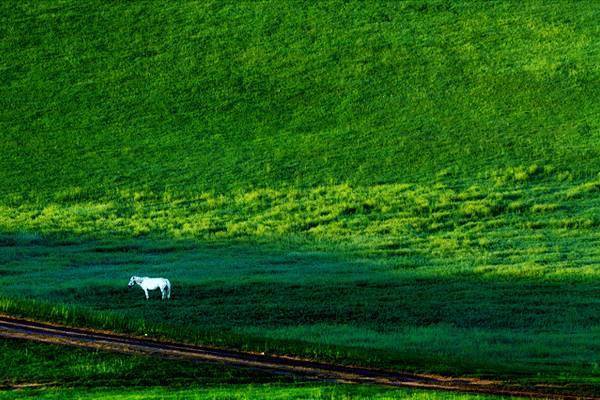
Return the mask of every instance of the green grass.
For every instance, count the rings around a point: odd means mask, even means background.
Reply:
[[[96,399],[139,400],[186,400],[191,399],[236,400],[270,399],[281,400],[347,400],[351,399],[378,400],[406,399],[417,400],[478,400],[499,399],[503,397],[482,396],[428,391],[396,390],[365,386],[337,386],[312,384],[308,385],[285,386],[281,385],[233,385],[228,387],[208,388],[202,387],[180,388],[175,389],[160,387],[154,387],[82,390],[76,389],[23,390],[16,392],[0,392],[0,400],[29,398],[42,399]]]
[[[497,173],[494,179],[471,185],[383,185],[372,187],[328,186],[306,191],[255,190],[227,195],[200,194],[197,198],[169,200],[187,207],[164,207],[153,194],[140,194],[136,200],[108,199],[104,202],[57,201],[48,206],[36,203],[5,206],[0,217],[5,233],[2,243],[4,309],[63,321],[173,337],[205,343],[310,356],[338,361],[434,372],[508,376],[523,380],[571,381],[598,386],[599,320],[597,249],[598,236],[596,210],[599,204],[592,182],[564,181],[549,168],[534,167]],[[125,283],[132,274],[167,275],[174,283],[172,303],[146,302],[139,290],[126,290]],[[18,233],[19,228],[48,235]],[[13,299],[37,299],[41,304]]]
[[[600,5],[595,2],[332,2],[297,3],[289,2],[113,2],[67,1],[2,2],[0,10],[0,260],[1,309],[23,315],[228,346],[419,371],[509,376],[524,381],[573,382],[598,389],[600,383],[599,220],[600,165],[598,24]],[[172,303],[144,302],[139,291],[124,289],[131,274],[166,275],[175,283]]]
[[[88,197],[118,188],[159,191],[214,190],[222,192],[233,188],[302,186],[345,183],[367,185],[432,179],[440,170],[463,177],[508,166],[548,163],[588,178],[599,170],[599,44],[597,40],[600,7],[596,2],[574,3],[552,1],[476,3],[470,1],[388,2],[326,1],[300,5],[294,2],[185,2],[170,6],[160,2],[131,2],[69,1],[4,1],[0,7],[0,71],[0,135],[3,145],[0,161],[0,193],[38,196],[78,187]]]
[[[35,384],[48,387],[121,387],[133,387],[156,386],[162,384],[174,388],[188,385],[215,386],[237,384],[293,384],[302,382],[283,375],[277,376],[261,371],[244,368],[232,368],[219,364],[207,364],[135,355],[124,355],[97,350],[84,349],[16,340],[2,339],[0,343],[0,388],[24,386],[28,384]]]
[[[13,340],[0,340],[0,399],[65,399],[69,398],[86,399],[255,399],[259,398],[280,399],[396,399],[400,398],[442,400],[490,399],[494,397],[425,391],[385,388],[367,385],[362,386],[307,382],[284,376],[275,376],[255,370],[242,368],[232,368],[217,364],[206,364],[162,359],[158,358],[115,354],[106,352]],[[33,384],[41,386],[32,389]]]

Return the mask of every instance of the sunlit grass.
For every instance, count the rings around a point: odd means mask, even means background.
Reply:
[[[518,379],[599,383],[598,357],[600,224],[598,60],[597,23],[600,13],[597,3],[531,2],[316,2],[299,6],[286,2],[155,2],[41,1],[5,1],[0,4],[0,277],[2,311],[47,319],[225,346],[422,371],[492,375],[518,375]],[[130,274],[166,275],[175,283],[172,303],[145,302],[137,290],[126,291],[125,284]]]
[[[0,195],[57,196],[57,201],[94,199],[116,188],[142,194],[147,191],[227,192],[236,189],[298,186],[304,188],[333,184],[368,185],[412,181],[429,182],[437,176],[466,178],[510,166],[512,175],[498,178],[520,183],[539,173],[539,165],[553,163],[564,179],[594,176],[600,170],[598,81],[599,43],[596,39],[600,8],[596,2],[568,3],[551,1],[475,3],[471,1],[430,1],[370,2],[331,0],[298,5],[279,1],[250,2],[108,3],[91,0],[3,1],[0,5],[0,71],[0,142]]]
[[[51,202],[6,204],[0,212],[2,231],[0,254],[5,265],[0,271],[5,296],[0,305],[3,311],[59,321],[246,349],[294,354],[337,361],[450,373],[521,374],[532,379],[535,372],[545,379],[597,382],[599,372],[597,364],[598,309],[595,297],[599,272],[597,265],[598,220],[594,211],[600,204],[592,191],[582,191],[575,200],[567,194],[590,183],[565,180],[555,170],[539,167],[497,172],[489,180],[431,184],[397,184],[357,187],[346,185],[324,186],[311,189],[258,189],[227,194],[122,193],[95,201],[61,197]],[[174,284],[174,299],[170,304],[146,303],[139,292],[125,289],[125,283],[132,274],[168,276]]]
[[[0,229],[12,235],[20,235],[27,241],[26,232],[55,236],[101,238],[156,237],[181,240],[294,243],[301,247],[307,244],[327,251],[343,249],[382,256],[407,256],[429,258],[430,269],[444,260],[442,270],[454,271],[452,263],[475,263],[480,274],[507,276],[512,269],[518,275],[536,275],[564,277],[567,273],[577,277],[578,268],[587,270],[587,276],[598,271],[590,262],[597,253],[593,244],[600,221],[594,212],[599,205],[593,192],[579,189],[593,186],[594,182],[564,182],[555,171],[536,167],[537,175],[515,182],[504,180],[457,181],[452,185],[440,182],[431,185],[399,184],[354,187],[347,185],[323,186],[311,189],[259,189],[221,194],[206,192],[194,194],[117,191],[108,197],[84,201],[66,200],[63,195],[50,201],[9,203],[0,207]],[[511,176],[513,170],[508,170],[500,176]],[[579,192],[576,199],[569,194]]]
[[[5,206],[2,213],[4,235],[0,249],[5,298],[0,304],[5,311],[65,322],[253,350],[294,354],[330,360],[435,372],[511,375],[518,372],[525,379],[597,382],[599,372],[597,362],[598,309],[594,294],[598,290],[596,197],[590,192],[570,201],[564,194],[586,182],[565,181],[549,169],[515,183],[512,179],[429,185],[325,186],[309,190],[262,189],[218,195],[204,192],[190,198],[169,194],[169,203],[156,202],[165,196],[149,192],[130,199],[123,196],[84,202],[72,201]],[[144,301],[140,292],[125,289],[125,283],[131,274],[166,275],[174,282],[174,300],[168,304]],[[146,233],[131,239],[140,228]]]
[[[373,400],[479,400],[510,398],[508,397],[488,396],[441,392],[425,391],[383,389],[375,387],[339,386],[311,384],[305,385],[232,385],[225,387],[207,388],[203,387],[177,388],[173,389],[161,387],[127,387],[116,389],[94,389],[90,390],[74,389],[24,390],[17,392],[0,392],[0,399],[18,399],[26,397],[41,399],[80,399],[155,400],[198,400],[202,399],[221,400],[247,400],[262,399],[291,400],[348,400],[352,399]]]

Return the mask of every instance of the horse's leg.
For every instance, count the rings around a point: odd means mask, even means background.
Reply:
[[[149,298],[148,290],[146,289],[144,289],[146,299],[148,300]]]
[[[164,300],[165,298],[165,291],[164,287],[161,286],[160,288],[161,294],[161,299]]]

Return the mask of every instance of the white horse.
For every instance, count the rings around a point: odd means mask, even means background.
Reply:
[[[128,286],[130,288],[137,284],[143,289],[147,300],[149,297],[148,290],[160,289],[162,295],[162,299],[170,299],[171,293],[171,285],[169,280],[164,278],[154,278],[144,277],[132,276],[129,281]]]

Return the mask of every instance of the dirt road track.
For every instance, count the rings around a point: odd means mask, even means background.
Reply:
[[[568,388],[544,385],[526,387],[508,384],[501,381],[423,374],[418,374],[336,365],[288,357],[236,351],[128,336],[105,331],[70,327],[12,317],[0,314],[0,337],[31,340],[41,342],[99,349],[110,351],[158,356],[166,358],[180,359],[227,364],[233,366],[247,367],[301,376],[319,380],[355,383],[368,383],[400,387],[430,389],[539,398],[560,399],[600,399],[599,397],[568,392]]]

